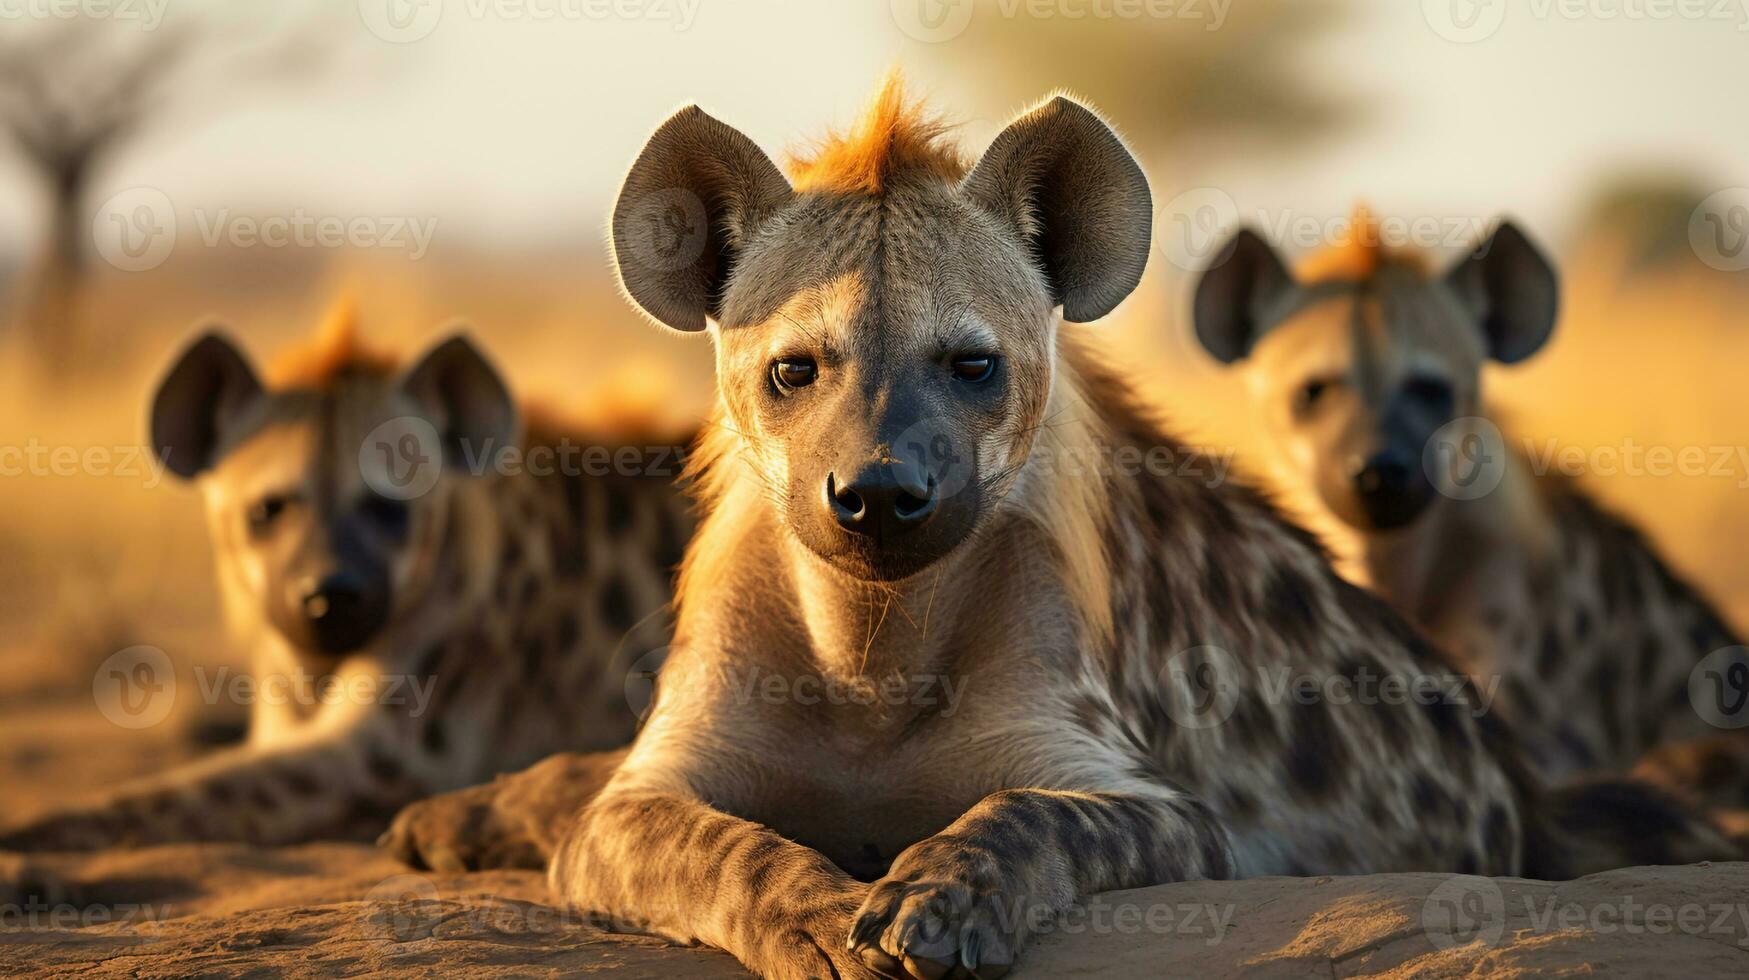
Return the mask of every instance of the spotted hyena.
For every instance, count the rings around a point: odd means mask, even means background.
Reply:
[[[418,797],[469,785],[563,749],[609,750],[628,742],[636,726],[624,683],[631,659],[665,643],[671,575],[690,533],[690,509],[675,485],[682,465],[673,441],[566,429],[521,413],[498,373],[464,335],[451,336],[406,365],[361,345],[343,319],[265,383],[236,345],[217,332],[206,333],[180,354],[157,390],[150,419],[153,443],[171,471],[198,483],[205,499],[216,566],[229,617],[252,652],[253,703],[246,744],[0,836],[0,849],[57,849],[187,839],[221,839],[276,843],[381,830],[388,816]]]
[[[1512,719],[1530,756],[1548,777],[1633,768],[1720,804],[1749,805],[1749,744],[1718,725],[1735,720],[1691,699],[1691,680],[1716,650],[1720,678],[1728,680],[1736,639],[1707,599],[1672,570],[1634,527],[1599,506],[1567,476],[1535,473],[1528,455],[1513,451],[1487,416],[1480,371],[1485,362],[1518,363],[1542,349],[1556,325],[1556,271],[1514,224],[1504,221],[1470,255],[1438,274],[1421,255],[1385,249],[1363,214],[1352,245],[1317,256],[1296,276],[1258,234],[1242,230],[1198,284],[1195,325],[1203,346],[1225,363],[1243,362],[1264,429],[1272,436],[1282,478],[1354,573],[1458,658],[1480,685],[1499,684],[1501,706]]]
[[[1335,576],[1318,545],[1243,483],[1210,486],[1173,468],[1125,465],[1150,450],[1185,451],[1131,402],[1125,376],[1099,366],[1094,328],[1139,282],[1150,247],[1149,185],[1124,144],[1090,109],[1056,96],[1016,119],[972,166],[890,85],[858,127],[783,173],[745,136],[696,108],[683,109],[654,133],[626,178],[611,226],[618,270],[629,297],[661,324],[714,339],[721,404],[697,459],[707,512],[682,568],[675,644],[646,723],[608,787],[575,817],[548,870],[559,896],[629,927],[724,948],[765,976],[939,976],[958,967],[987,977],[1005,972],[1032,931],[1091,892],[1208,877],[1415,870],[1556,876],[1624,860],[1726,855],[1716,836],[1645,789],[1610,785],[1548,798],[1522,766],[1506,725],[1477,708],[1465,679],[1381,601]],[[1439,697],[1364,703],[1304,691],[1293,679],[1348,683],[1369,675],[1411,682],[1449,674],[1453,685]],[[1568,827],[1573,810],[1608,795],[1631,807],[1632,841],[1610,811]]]

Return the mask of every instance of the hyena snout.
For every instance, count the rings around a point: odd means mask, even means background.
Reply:
[[[1425,471],[1420,454],[1402,446],[1391,445],[1371,452],[1349,455],[1346,471],[1333,480],[1327,480],[1323,496],[1339,517],[1352,526],[1362,529],[1385,530],[1403,527],[1418,518],[1433,500],[1434,488]]]
[[[340,655],[364,648],[383,630],[389,618],[391,602],[387,573],[377,562],[320,563],[287,576],[281,599],[272,618],[288,640],[301,649],[329,655]]]
[[[890,454],[882,453],[880,458],[858,468],[845,480],[835,471],[828,473],[825,486],[826,505],[839,525],[850,533],[871,536],[883,541],[891,540],[924,526],[938,511],[939,499],[937,477],[917,461],[891,458]]]

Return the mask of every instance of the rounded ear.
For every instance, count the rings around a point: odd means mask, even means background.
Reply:
[[[438,343],[417,360],[403,375],[401,389],[423,406],[440,436],[444,459],[454,466],[471,466],[490,461],[500,453],[519,444],[521,436],[520,414],[505,382],[481,352],[465,335],[456,334]]]
[[[1295,284],[1293,278],[1272,247],[1260,235],[1244,227],[1217,252],[1216,263],[1203,273],[1195,289],[1193,308],[1194,330],[1203,347],[1221,363],[1232,363],[1246,356],[1259,338],[1265,325],[1264,312]]]
[[[1120,139],[1093,111],[1061,95],[1018,118],[997,136],[961,186],[978,203],[1010,224],[1033,248],[1067,321],[1086,322],[1107,314],[1138,285],[1148,257],[1152,217],[1151,198],[1145,174]]]
[[[614,264],[625,291],[652,318],[678,331],[704,330],[707,318],[714,316],[737,251],[761,222],[793,197],[792,189],[777,167],[749,138],[691,105],[668,119],[650,138],[624,180],[610,221]]]
[[[264,390],[244,355],[232,341],[214,329],[203,333],[180,354],[158,386],[153,397],[149,424],[151,443],[170,471],[187,480],[214,466],[223,447],[226,431]]]
[[[1529,357],[1544,345],[1554,330],[1559,304],[1558,280],[1552,265],[1522,231],[1510,221],[1503,221],[1484,243],[1447,273],[1446,281],[1480,325],[1488,346],[1488,355],[1501,363],[1514,363]]]

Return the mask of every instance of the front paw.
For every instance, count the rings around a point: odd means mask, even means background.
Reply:
[[[956,880],[926,879],[908,880],[890,877],[875,883],[854,919],[849,940],[868,962],[883,961],[898,964],[897,977],[936,980],[951,974],[990,978],[1005,976],[1013,965],[1019,945],[1021,920],[1029,911],[1023,902],[1010,901],[994,889],[977,889]]]
[[[822,887],[825,892],[805,890],[799,903],[780,902],[775,913],[776,921],[759,930],[752,956],[743,957],[743,962],[763,977],[785,980],[869,980],[906,977],[903,966],[882,954],[853,949],[847,939],[852,916],[867,895],[867,885],[854,884],[841,887]]]
[[[496,805],[503,783],[494,782],[421,800],[402,808],[376,845],[409,866],[443,872],[456,872],[511,868],[542,869],[548,855],[530,839],[518,822],[507,818]]]

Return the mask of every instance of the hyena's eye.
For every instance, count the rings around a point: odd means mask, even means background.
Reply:
[[[386,535],[393,538],[398,538],[404,536],[410,524],[410,510],[407,502],[375,494],[369,494],[360,502],[360,509],[365,518]]]
[[[817,375],[817,365],[813,359],[805,357],[787,357],[775,361],[771,368],[771,376],[774,386],[781,391],[787,391],[804,387],[813,383]]]
[[[1314,410],[1324,397],[1330,388],[1330,382],[1325,379],[1313,379],[1303,384],[1296,393],[1294,399],[1294,409],[1297,415],[1304,415]]]
[[[953,360],[951,367],[955,378],[968,383],[980,383],[988,380],[994,375],[999,360],[994,354],[980,353],[959,356]]]
[[[248,508],[247,519],[251,532],[258,535],[267,531],[284,511],[289,500],[283,495],[268,495],[258,500]]]

